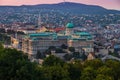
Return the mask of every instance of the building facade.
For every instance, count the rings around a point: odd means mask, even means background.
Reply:
[[[37,53],[37,51],[43,52],[51,46],[59,47],[63,44],[67,45],[69,47],[75,47],[73,48],[80,50],[78,49],[82,49],[80,48],[85,49],[83,50],[88,53],[91,52],[95,51],[93,49],[93,40],[91,35],[87,32],[74,32],[73,29],[74,25],[72,23],[68,23],[66,26],[66,30],[64,32],[66,33],[61,34],[63,33],[48,32],[44,32],[36,33],[28,34],[24,39],[23,37],[22,44],[22,51],[29,54],[30,55],[36,55]]]

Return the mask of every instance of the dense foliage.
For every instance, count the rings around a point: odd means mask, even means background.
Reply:
[[[11,42],[10,36],[8,36],[5,34],[0,33],[0,42],[4,43],[5,44],[10,44]],[[1,30],[0,29],[0,31],[1,31]]]
[[[119,65],[120,67],[120,62],[113,60],[108,60],[104,62],[100,61],[102,60],[97,59],[89,61],[82,62],[78,60],[72,61],[71,63],[67,63],[60,59],[52,55],[44,59],[43,65],[38,65],[40,64],[33,63],[28,60],[27,55],[24,54],[20,51],[18,51],[14,49],[4,49],[1,44],[0,46],[0,80],[120,80],[120,70]]]

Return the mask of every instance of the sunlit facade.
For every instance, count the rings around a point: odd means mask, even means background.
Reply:
[[[43,32],[30,34],[28,35],[24,38],[23,37],[22,44],[22,51],[31,55],[36,55],[37,51],[43,52],[51,46],[59,47],[63,44],[67,45],[69,47],[75,47],[75,49],[79,50],[81,49],[85,49],[83,50],[88,53],[91,52],[95,51],[93,49],[93,39],[91,35],[87,32],[75,32],[73,31],[74,25],[72,23],[68,23],[66,26],[66,28],[64,32],[64,33],[59,34],[61,33],[49,32]]]

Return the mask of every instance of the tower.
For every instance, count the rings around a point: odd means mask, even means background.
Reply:
[[[65,5],[66,0],[63,0],[63,1]]]
[[[16,30],[15,35],[15,39],[18,39],[17,32]]]
[[[38,27],[41,27],[41,22],[42,24],[41,20],[41,16],[39,12],[38,19]]]
[[[68,23],[66,26],[66,35],[72,35],[73,33],[73,27],[74,27],[73,23]]]

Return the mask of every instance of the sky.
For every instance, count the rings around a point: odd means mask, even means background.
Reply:
[[[66,2],[74,2],[86,4],[91,5],[98,5],[108,9],[113,9],[120,10],[120,0],[66,0]],[[62,2],[65,0],[0,0],[0,5],[19,5],[17,6],[22,5],[29,5],[42,4],[50,4]]]

